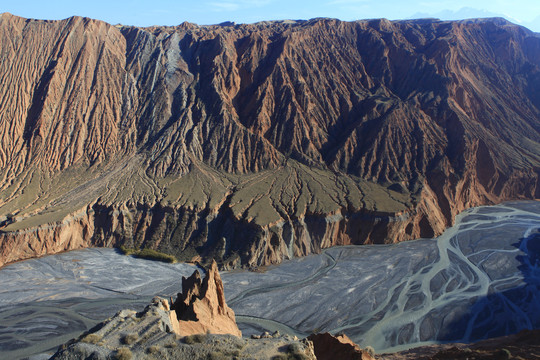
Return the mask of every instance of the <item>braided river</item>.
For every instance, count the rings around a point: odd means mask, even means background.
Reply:
[[[313,332],[344,332],[361,346],[372,346],[377,353],[397,351],[428,344],[443,342],[469,342],[540,327],[540,201],[521,201],[470,209],[457,216],[455,225],[435,239],[423,239],[390,245],[351,246],[329,248],[321,254],[286,261],[279,265],[266,268],[264,272],[234,271],[222,273],[227,302],[235,311],[239,325],[245,336],[276,330],[301,337]],[[33,359],[47,359],[58,346],[124,308],[140,310],[156,295],[166,297],[175,296],[181,287],[181,276],[188,276],[197,268],[191,264],[166,264],[121,255],[113,249],[85,249],[12,264],[0,269],[0,358],[18,359],[29,356]]]

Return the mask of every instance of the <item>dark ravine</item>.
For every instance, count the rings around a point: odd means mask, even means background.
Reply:
[[[540,36],[501,19],[456,21],[416,20],[391,22],[386,19],[346,22],[330,19],[267,22],[229,26],[201,26],[185,23],[175,27],[136,28],[76,17],[60,21],[27,20],[4,12],[0,17],[0,146],[0,264],[82,247],[122,245],[154,248],[188,260],[218,259],[222,268],[258,266],[320,251],[335,245],[395,242],[438,235],[466,208],[511,199],[540,199]]]

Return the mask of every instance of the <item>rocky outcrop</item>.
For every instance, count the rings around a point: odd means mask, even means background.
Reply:
[[[110,319],[106,320],[75,339],[60,347],[51,359],[59,360],[104,359],[176,359],[174,360],[235,358],[242,359],[264,359],[287,358],[291,355],[301,359],[310,360],[315,360],[312,344],[307,341],[300,341],[287,335],[260,340],[246,339],[232,335],[220,334],[203,334],[181,337],[174,333],[167,300],[155,298],[153,303],[138,313],[131,310],[123,310]]]
[[[176,359],[231,358],[245,358],[268,359],[283,358],[316,359],[312,342],[285,335],[268,336],[261,340],[249,339],[242,339],[242,335],[237,326],[233,310],[228,307],[225,301],[223,285],[214,260],[202,280],[197,270],[188,278],[182,277],[182,291],[174,302],[157,297],[140,313],[129,310],[122,310],[113,317],[99,324],[89,331],[61,347],[51,359],[98,359],[119,358],[139,359],[158,358]]]
[[[366,351],[363,350],[348,337],[344,334],[332,335],[329,333],[321,333],[319,334],[312,334],[307,338],[313,343],[315,355],[318,360],[331,360],[335,359],[348,360],[374,360],[374,357]]]
[[[464,360],[468,359],[489,360],[498,359],[502,360],[509,359],[540,359],[540,330],[523,330],[517,334],[484,340],[471,344],[456,343],[444,344],[437,344],[419,347],[397,353],[387,354],[382,354],[381,357],[388,360]]]
[[[540,37],[528,30],[499,19],[448,22],[435,20],[388,21],[384,19],[349,22],[327,19],[225,26],[129,27],[78,17],[57,21],[25,19],[5,13],[0,16],[0,142],[0,264],[80,247],[124,245],[157,249],[185,259],[217,260],[225,268],[270,264],[340,244],[389,243],[440,234],[464,208],[511,199],[540,198],[540,95]]]
[[[242,335],[236,323],[234,311],[226,305],[223,284],[217,268],[217,264],[214,260],[206,273],[205,278],[201,281],[200,275],[197,270],[188,278],[182,277],[182,293],[179,293],[176,301],[172,302],[171,309],[171,321],[173,325],[173,331],[181,336],[210,333],[217,334],[229,334],[241,337]]]

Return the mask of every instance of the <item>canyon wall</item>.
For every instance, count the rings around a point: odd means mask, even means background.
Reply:
[[[222,267],[259,266],[316,252],[333,245],[395,242],[440,234],[464,208],[511,199],[540,198],[540,35],[501,19],[457,21],[420,20],[400,21],[377,20],[346,22],[329,19],[266,22],[225,26],[203,26],[187,23],[174,27],[136,28],[77,17],[59,21],[25,19],[4,13],[0,17],[0,264],[87,246],[114,246],[147,247],[170,253],[184,260],[216,258]]]

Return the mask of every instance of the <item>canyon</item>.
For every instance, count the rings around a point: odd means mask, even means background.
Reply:
[[[134,327],[146,328],[152,318],[132,316],[143,311],[156,295],[163,299],[176,298],[172,303],[183,303],[198,314],[197,319],[212,326],[210,332],[217,332],[222,326],[214,327],[208,313],[217,313],[216,319],[228,321],[230,312],[219,299],[225,298],[244,337],[243,342],[264,332],[302,339],[312,333],[343,333],[363,349],[373,348],[379,359],[414,359],[429,358],[439,351],[447,354],[438,359],[472,358],[467,348],[482,350],[470,343],[483,339],[499,338],[477,346],[509,350],[515,358],[534,359],[540,356],[537,331],[528,333],[525,329],[538,329],[540,325],[540,228],[540,201],[527,201],[469,209],[457,216],[455,224],[435,240],[429,239],[402,242],[397,244],[332,247],[321,254],[291,259],[257,272],[237,269],[220,273],[221,285],[215,270],[211,270],[207,287],[193,272],[202,269],[194,264],[156,262],[120,254],[117,250],[104,248],[83,249],[14,263],[0,269],[0,358],[19,359],[39,355],[47,359],[71,339],[81,337],[81,333],[96,332],[95,326],[121,312],[124,327],[111,334],[112,348],[117,348],[123,336],[135,332]],[[173,352],[185,345],[184,341],[163,330],[165,326],[158,332],[148,331],[153,340],[141,343],[142,351],[157,341],[163,350]],[[166,314],[162,319],[174,330],[172,318]],[[208,337],[206,344],[215,343],[219,336]],[[178,340],[179,344],[174,349],[165,345]],[[497,338],[520,332],[515,337]],[[480,359],[498,357],[484,354]],[[106,326],[100,335],[110,333]],[[281,336],[268,341],[282,341]],[[139,333],[139,340],[147,337]]]
[[[207,263],[214,257],[221,268],[258,267],[314,253],[336,245],[385,244],[440,235],[463,209],[510,199],[540,199],[540,35],[501,19],[442,21],[432,19],[393,21],[382,19],[345,22],[333,19],[320,19],[203,26],[187,23],[172,27],[137,28],[78,17],[57,21],[26,19],[5,13],[0,15],[0,265],[39,256],[88,247],[152,248],[175,256],[180,260]]]

